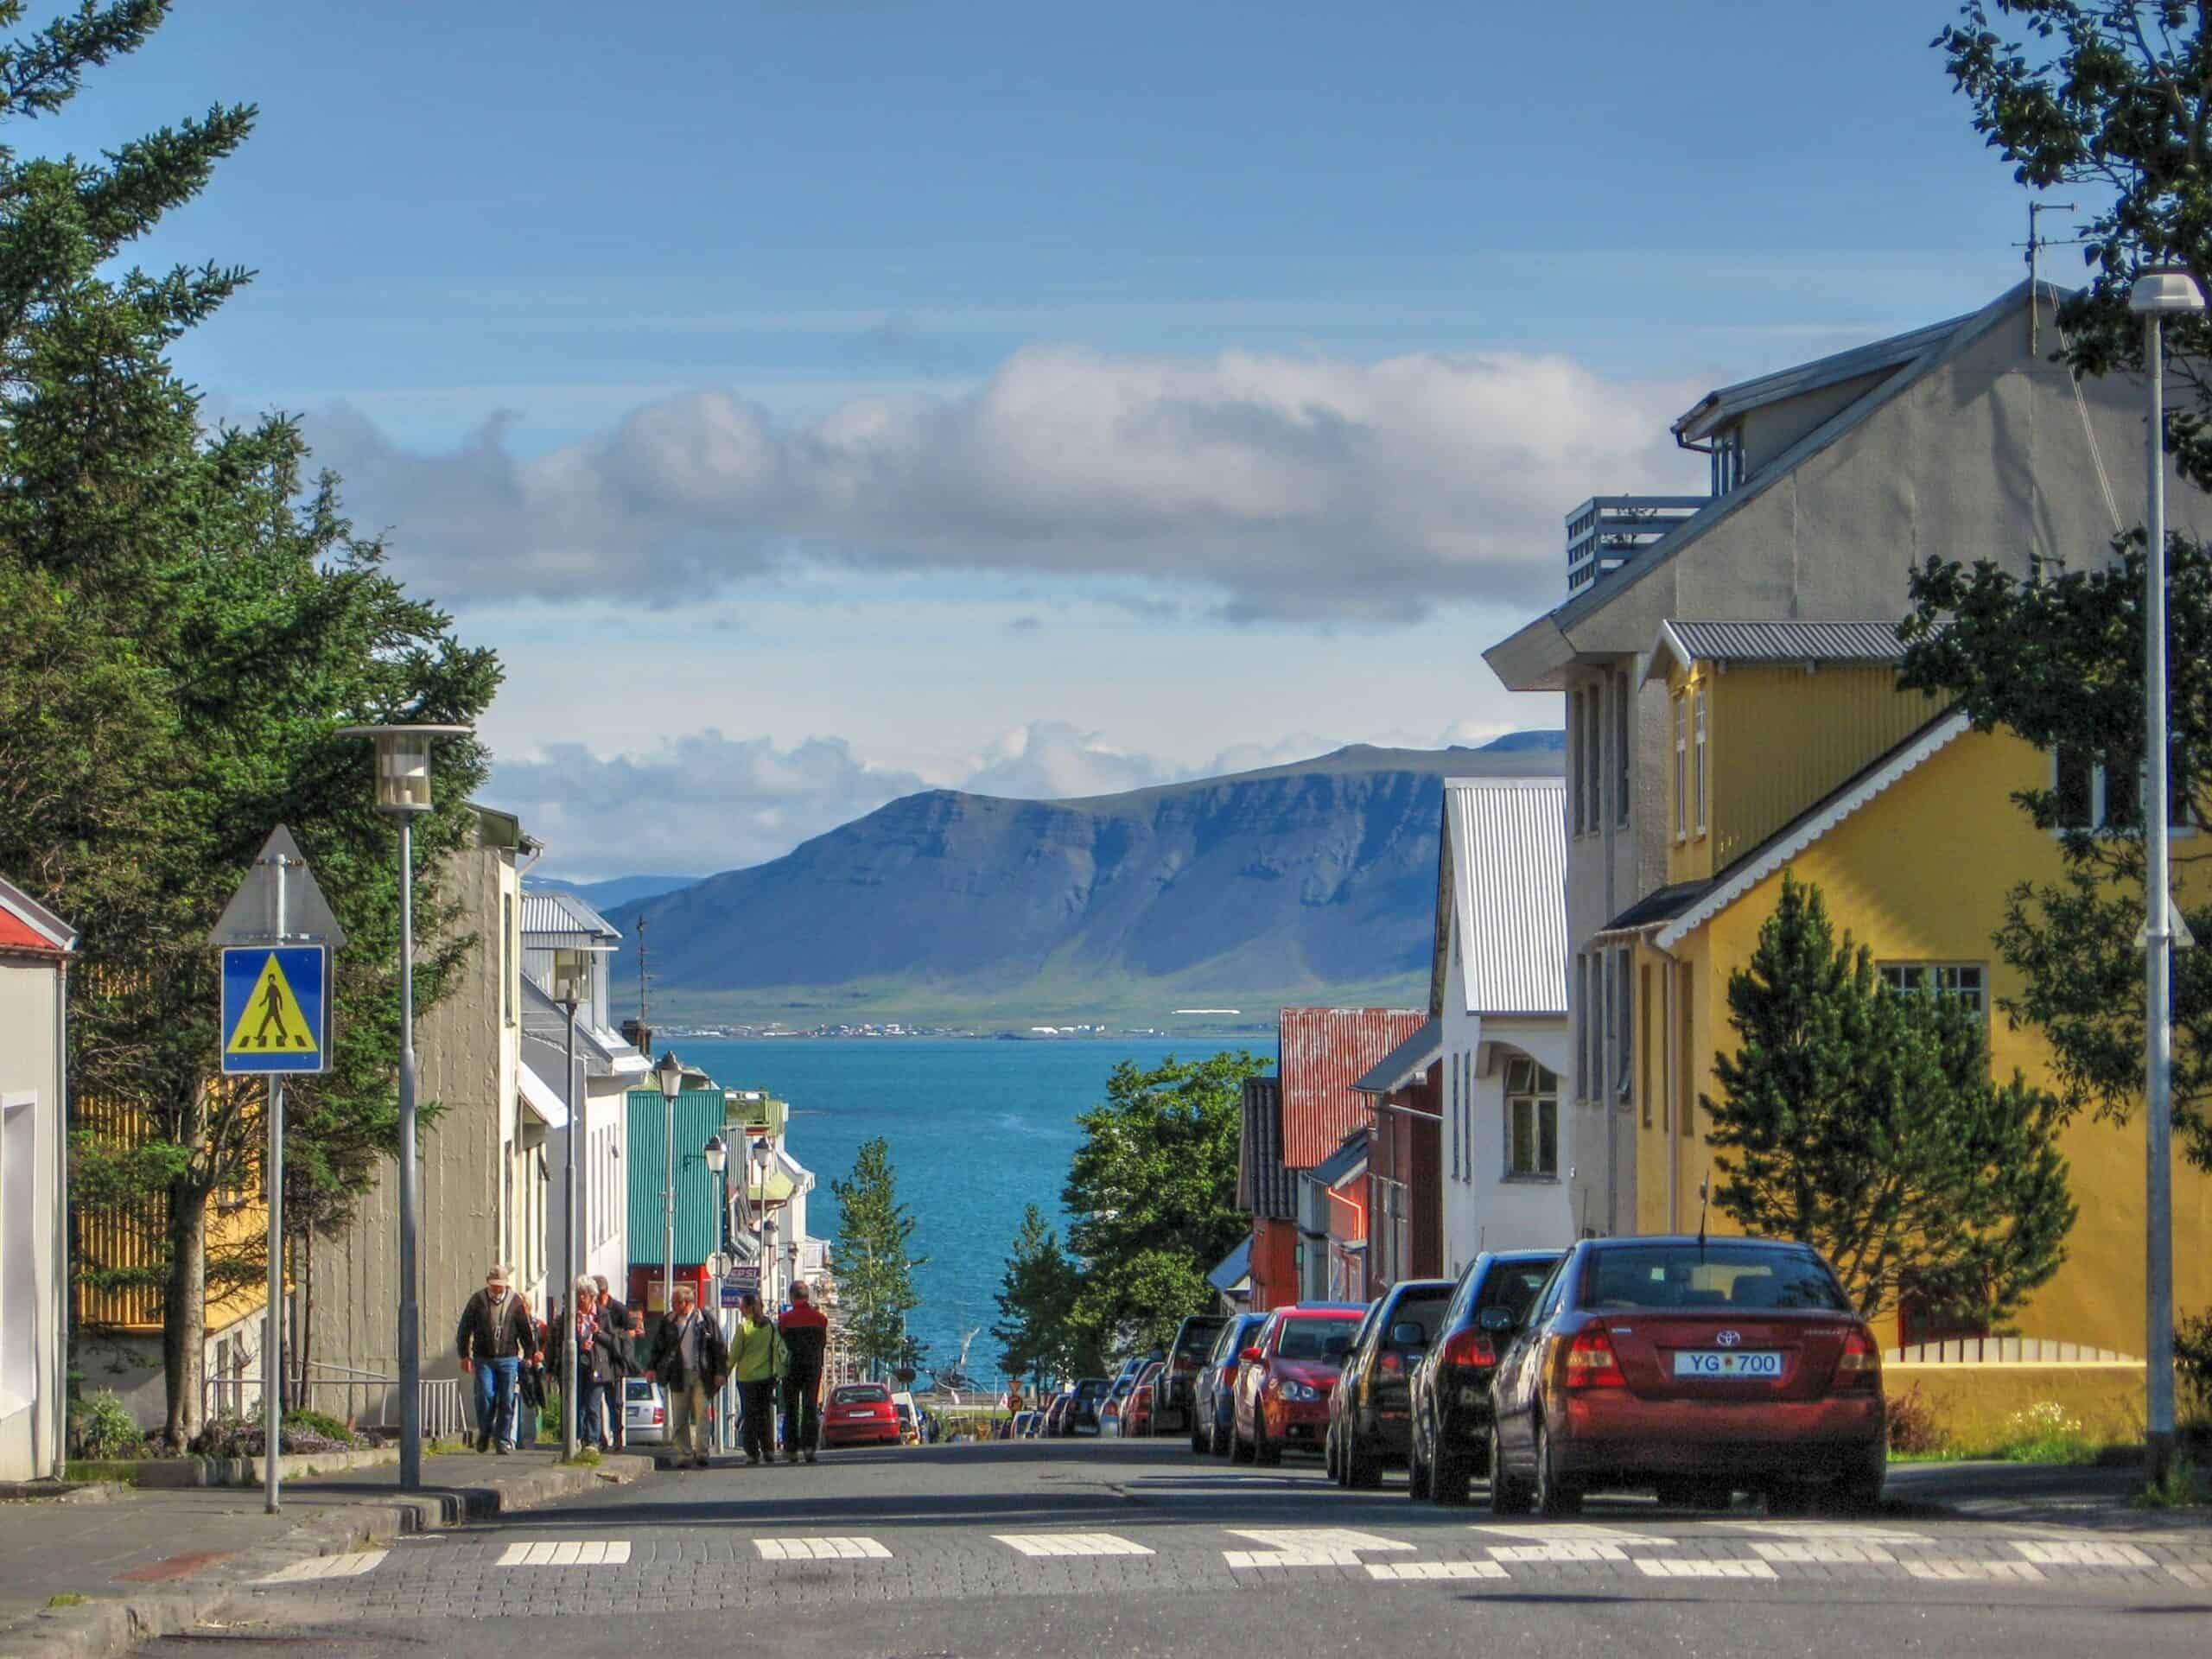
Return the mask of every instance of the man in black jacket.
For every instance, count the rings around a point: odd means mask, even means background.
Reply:
[[[708,1467],[707,1402],[721,1387],[728,1373],[728,1346],[715,1322],[696,1308],[695,1288],[688,1282],[675,1286],[673,1312],[661,1322],[647,1367],[668,1391],[670,1433],[676,1466],[683,1466],[688,1447],[692,1467]]]
[[[511,1291],[507,1268],[497,1264],[487,1271],[485,1288],[473,1295],[464,1308],[455,1334],[455,1344],[463,1373],[474,1375],[478,1452],[495,1447],[500,1456],[511,1452],[514,1445],[517,1387],[519,1367],[531,1356],[536,1344],[534,1327],[520,1297]]]

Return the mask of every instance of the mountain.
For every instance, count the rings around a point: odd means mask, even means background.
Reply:
[[[637,921],[648,923],[656,1009],[671,1016],[753,1020],[801,1014],[851,1019],[1088,1007],[1108,1012],[1165,1010],[1186,1002],[1268,1010],[1283,1000],[1425,999],[1433,914],[1442,779],[1456,775],[1559,775],[1561,746],[1517,734],[1485,749],[1389,750],[1358,746],[1294,765],[1090,798],[1042,802],[933,791],[903,798],[768,862],[618,906],[607,913],[626,937],[616,974],[633,973]]]
[[[524,878],[524,887],[534,890],[556,890],[575,893],[601,912],[630,902],[652,898],[696,884],[701,878],[690,876],[629,875],[591,882],[580,882],[557,878],[531,875]]]

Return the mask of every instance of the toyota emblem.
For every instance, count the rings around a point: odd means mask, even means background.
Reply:
[[[1723,1347],[1732,1348],[1738,1344],[1741,1339],[1739,1332],[1732,1329],[1726,1329],[1718,1332],[1715,1338],[1718,1344]]]

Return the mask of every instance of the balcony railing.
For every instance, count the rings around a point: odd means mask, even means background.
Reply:
[[[1612,496],[1592,498],[1567,515],[1567,587],[1570,594],[1580,591],[1708,505],[1710,496]]]

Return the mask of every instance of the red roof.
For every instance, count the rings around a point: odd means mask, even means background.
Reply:
[[[1281,1094],[1281,1160],[1290,1169],[1310,1169],[1338,1150],[1348,1133],[1370,1120],[1373,1103],[1354,1087],[1370,1068],[1423,1027],[1428,1016],[1424,1009],[1294,1007],[1281,1010],[1278,1068]]]
[[[0,879],[0,952],[14,955],[32,955],[60,960],[73,949],[78,938],[73,930],[14,885]]]

